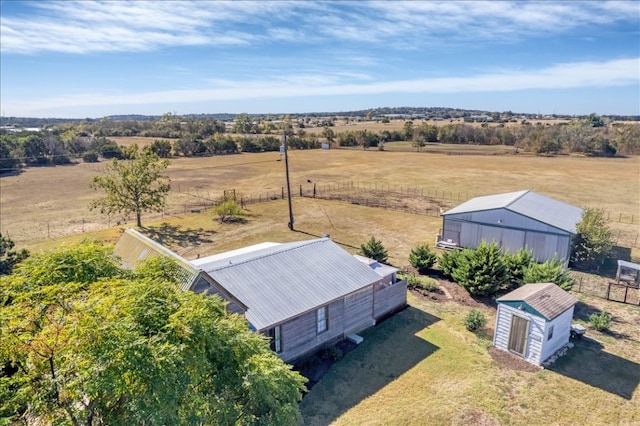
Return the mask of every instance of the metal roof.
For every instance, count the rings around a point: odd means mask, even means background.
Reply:
[[[497,302],[524,302],[541,314],[548,320],[552,320],[573,306],[579,301],[576,298],[553,283],[536,283],[532,284],[527,284],[497,299]]]
[[[116,244],[113,252],[121,259],[123,268],[132,269],[136,268],[138,263],[146,259],[161,256],[167,256],[173,259],[180,268],[179,275],[180,280],[179,285],[182,290],[188,290],[197,278],[201,271],[179,255],[144,235],[132,228],[128,228],[124,232]]]
[[[380,279],[378,274],[327,238],[278,245],[251,252],[199,264],[213,279],[247,306],[246,317],[256,330],[260,331],[327,304],[334,300],[366,287]]]
[[[381,277],[386,277],[390,275],[399,271],[399,269],[386,264],[381,263],[373,259],[358,255],[353,255],[356,259],[368,266]]]
[[[578,207],[550,198],[529,190],[514,192],[473,198],[445,212],[442,216],[456,214],[498,209],[503,208],[528,217],[538,221],[574,234],[576,233],[576,224],[581,221],[583,210]]]

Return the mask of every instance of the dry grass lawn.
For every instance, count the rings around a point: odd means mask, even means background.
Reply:
[[[621,245],[633,245],[640,231],[640,157],[603,159],[563,156],[550,158],[514,155],[453,155],[407,152],[356,151],[351,150],[303,151],[290,151],[291,190],[296,193],[301,185],[307,191],[315,182],[318,186],[345,182],[403,188],[416,188],[438,193],[442,196],[462,200],[473,196],[529,189],[580,206],[602,207],[608,209],[612,218],[618,218],[621,213],[629,220],[635,213],[635,224],[612,224],[613,228],[628,235]],[[28,247],[40,244],[42,240],[99,229],[130,222],[132,218],[107,218],[87,208],[90,200],[101,195],[88,187],[93,176],[104,172],[106,162],[94,164],[82,163],[70,166],[30,168],[18,175],[0,177],[0,232],[9,235],[20,246]],[[173,181],[165,216],[189,213],[192,206],[219,196],[224,190],[235,189],[238,194],[248,197],[280,195],[285,184],[284,163],[276,152],[199,158],[175,158],[167,173]],[[163,219],[163,214],[143,215],[143,223],[153,223]],[[397,238],[402,239],[408,232],[403,232]],[[426,218],[416,218],[416,222],[422,222]],[[368,232],[374,234],[375,224]],[[436,229],[426,239],[431,240]]]

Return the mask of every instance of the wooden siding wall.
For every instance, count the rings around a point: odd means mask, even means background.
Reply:
[[[574,307],[572,307],[547,324],[546,330],[548,331],[552,324],[554,327],[553,336],[551,340],[547,340],[547,336],[545,336],[541,359],[541,362],[544,362],[556,352],[568,343],[570,338],[571,324],[573,317]]]
[[[508,351],[508,346],[512,316],[516,315],[530,320],[529,333],[527,339],[526,350],[524,358],[529,362],[538,365],[542,364],[542,346],[545,341],[546,336],[545,331],[546,323],[545,319],[511,307],[498,302],[497,317],[493,344],[497,348]]]
[[[344,298],[344,327],[343,332],[345,335],[358,332],[375,324],[373,316],[373,284],[364,289],[349,295]]]
[[[407,304],[407,284],[406,279],[395,283],[390,286],[379,288],[374,293],[374,308],[373,317],[377,320],[386,314]]]
[[[326,332],[317,335],[317,317],[316,310],[311,311],[286,322],[281,325],[282,345],[283,351],[278,355],[285,361],[291,361],[299,358],[315,350],[324,345],[336,340],[342,339],[348,334],[361,331],[375,324],[372,311],[373,301],[373,284],[359,291],[338,300],[328,305],[328,328]]]

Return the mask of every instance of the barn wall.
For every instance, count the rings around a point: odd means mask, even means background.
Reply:
[[[547,324],[547,333],[552,324],[554,327],[553,336],[551,340],[549,340],[547,335],[545,335],[543,350],[541,356],[541,362],[545,361],[557,351],[568,343],[570,338],[571,324],[573,317],[574,307],[572,307]]]
[[[534,258],[538,261],[544,261],[555,257],[567,260],[569,256],[571,234],[527,217],[504,209],[446,215],[443,220],[443,240],[450,239],[463,247],[476,248],[483,240],[489,243],[496,241],[504,251],[514,252],[526,247],[533,252]]]
[[[515,315],[526,318],[530,321],[529,332],[524,359],[534,364],[541,365],[542,347],[544,342],[546,322],[545,319],[500,303],[498,303],[498,307],[494,337],[494,347],[508,351],[508,345],[512,316]]]

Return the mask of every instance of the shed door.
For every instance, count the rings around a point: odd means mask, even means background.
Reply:
[[[509,350],[521,356],[525,357],[526,346],[530,320],[512,314],[508,348]]]

